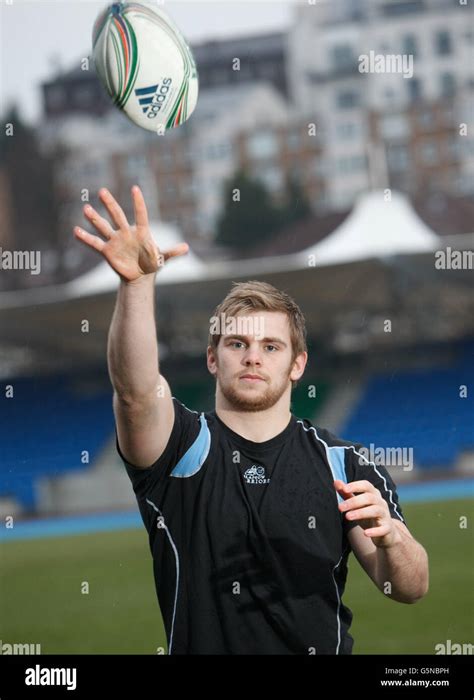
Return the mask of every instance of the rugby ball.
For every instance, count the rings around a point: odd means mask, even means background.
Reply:
[[[123,111],[130,120],[142,128],[160,133],[178,126],[187,120],[195,108],[198,94],[198,77],[195,62],[190,48],[174,23],[161,9],[144,2],[115,2],[101,12],[94,23],[92,37],[93,60],[100,79],[116,107]]]

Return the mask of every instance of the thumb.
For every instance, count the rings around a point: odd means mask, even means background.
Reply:
[[[165,250],[162,254],[165,262],[172,257],[180,256],[186,254],[189,250],[189,246],[187,243],[183,242],[166,251]]]
[[[335,480],[334,483],[335,488],[338,493],[346,500],[352,497],[354,495],[348,491],[346,483],[341,480]]]

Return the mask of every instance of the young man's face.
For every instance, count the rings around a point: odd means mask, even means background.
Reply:
[[[216,377],[218,388],[232,408],[243,411],[261,411],[271,408],[280,400],[284,393],[288,391],[288,402],[291,391],[291,383],[302,376],[307,360],[307,352],[302,353],[292,361],[292,349],[289,324],[286,314],[280,312],[256,311],[233,317],[225,326],[216,351],[209,346],[207,362],[209,371]]]

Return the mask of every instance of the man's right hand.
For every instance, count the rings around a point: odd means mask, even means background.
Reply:
[[[107,261],[123,280],[127,282],[134,282],[145,275],[156,272],[170,258],[188,253],[189,244],[181,243],[167,251],[162,252],[155,242],[149,228],[146,205],[141,191],[138,186],[133,186],[132,194],[135,216],[135,224],[130,226],[122,209],[109,191],[103,188],[99,191],[99,195],[117,229],[112,228],[110,223],[89,205],[84,205],[84,214],[97,231],[105,240],[84,230],[76,225],[73,230],[77,239],[102,254]]]

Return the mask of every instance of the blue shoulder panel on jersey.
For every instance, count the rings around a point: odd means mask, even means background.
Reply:
[[[184,478],[192,476],[199,471],[207,457],[209,452],[211,440],[210,432],[203,412],[200,416],[200,432],[193,443],[179,461],[174,468],[170,475],[176,477]]]
[[[345,450],[348,448],[341,446],[328,446],[327,453],[331,470],[335,479],[340,480],[348,484],[345,469]],[[338,492],[338,503],[344,500]]]

